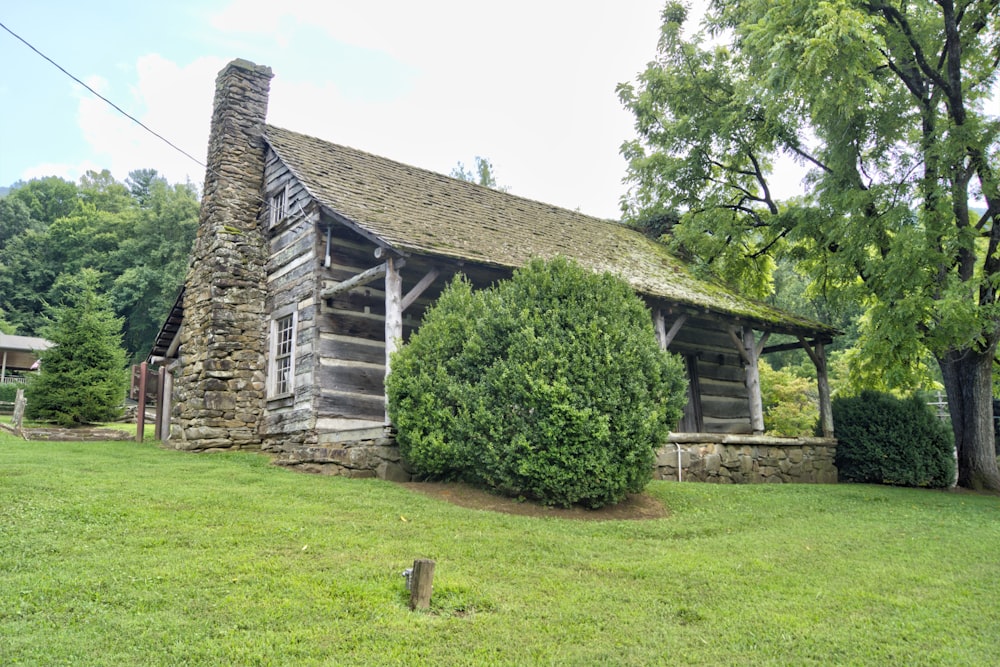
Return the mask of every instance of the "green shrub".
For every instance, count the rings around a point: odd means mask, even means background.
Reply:
[[[434,478],[463,480],[512,497],[523,497],[563,506],[578,504],[594,508],[621,501],[627,493],[640,491],[651,478],[655,450],[679,418],[686,398],[683,364],[658,348],[648,309],[625,283],[608,274],[596,275],[562,258],[548,263],[536,259],[509,280],[475,293],[468,282],[457,277],[427,312],[421,327],[393,358],[387,385],[390,415],[396,428],[402,455],[418,474]]]
[[[0,402],[11,403],[15,401],[17,390],[25,388],[25,384],[21,383],[5,383],[0,385]]]
[[[759,366],[765,426],[769,435],[792,437],[810,435],[815,429],[819,416],[818,403],[818,390],[815,382],[785,370],[774,370],[766,360],[760,360]]]
[[[835,459],[840,481],[923,487],[947,487],[952,483],[955,471],[951,430],[917,397],[902,399],[874,391],[865,391],[855,397],[833,399],[832,408],[838,446]]]

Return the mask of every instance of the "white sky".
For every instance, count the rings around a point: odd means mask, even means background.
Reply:
[[[215,75],[226,62],[239,56],[274,69],[268,122],[446,174],[460,161],[471,167],[477,154],[492,160],[498,182],[513,193],[603,217],[618,218],[625,166],[618,147],[633,135],[632,118],[617,101],[615,84],[631,79],[654,57],[663,0],[620,0],[616,2],[431,0],[411,1],[377,0],[249,0],[155,3],[115,0],[98,3],[45,0],[0,7],[0,21],[54,60],[198,159],[204,160]],[[134,168],[155,168],[172,181],[203,182],[204,169],[156,140],[72,81],[8,34],[0,30],[0,110],[0,185],[49,174],[76,180],[85,169],[109,168],[120,181]]]

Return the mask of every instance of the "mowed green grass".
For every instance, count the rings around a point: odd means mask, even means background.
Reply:
[[[271,466],[264,456],[246,453],[199,455],[163,450],[154,443],[27,443],[0,433],[0,665],[743,665],[988,665],[1000,661],[1000,499],[988,496],[868,486],[723,486],[653,482],[647,491],[669,506],[670,516],[659,520],[602,522],[516,516],[464,509],[386,482],[305,475]],[[417,557],[437,561],[431,611],[409,612],[401,571]]]

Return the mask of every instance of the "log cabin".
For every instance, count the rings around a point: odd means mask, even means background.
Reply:
[[[689,400],[683,419],[660,454],[660,477],[676,477],[716,469],[715,481],[832,481],[832,427],[824,351],[835,333],[832,328],[751,300],[721,285],[699,279],[663,245],[626,226],[445,176],[265,123],[271,69],[236,59],[221,71],[217,81],[199,229],[184,287],[154,346],[149,360],[167,368],[162,432],[172,447],[188,450],[259,448],[276,454],[284,464],[346,475],[406,479],[410,476],[395,447],[386,414],[384,382],[392,352],[419,327],[422,314],[456,273],[464,274],[477,287],[506,278],[533,257],[565,256],[595,271],[608,271],[625,279],[646,302],[661,346],[684,357],[689,379]],[[762,353],[802,346],[816,364],[823,437],[788,441],[766,436],[757,365]],[[769,337],[780,334],[787,342],[768,346]]]

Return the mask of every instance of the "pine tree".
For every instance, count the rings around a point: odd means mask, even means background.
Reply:
[[[126,357],[121,345],[121,318],[116,318],[106,299],[96,291],[100,276],[96,271],[86,269],[65,280],[63,305],[51,309],[52,323],[44,333],[55,345],[41,354],[40,372],[29,384],[26,391],[27,402],[26,417],[33,420],[54,422],[66,426],[111,420],[120,416],[127,383]]]

